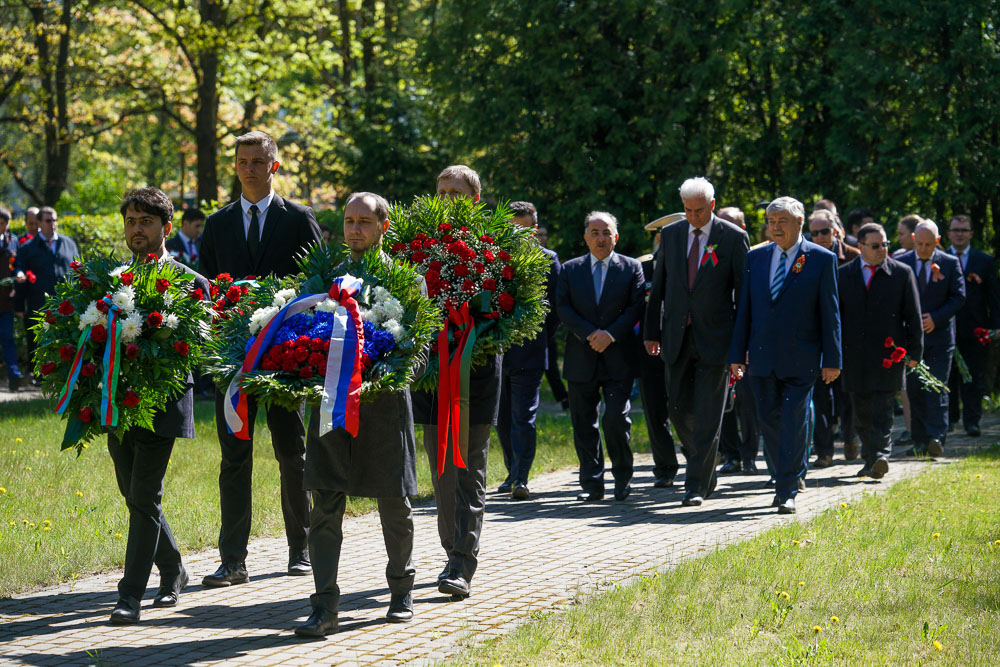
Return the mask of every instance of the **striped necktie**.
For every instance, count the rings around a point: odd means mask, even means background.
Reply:
[[[775,301],[782,287],[785,278],[786,272],[785,266],[788,255],[787,251],[783,251],[780,256],[780,261],[771,284],[770,291],[772,301]]]

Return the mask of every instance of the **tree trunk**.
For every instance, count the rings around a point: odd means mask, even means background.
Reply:
[[[199,203],[219,200],[217,162],[218,141],[217,136],[218,102],[218,92],[217,87],[219,56],[217,46],[211,45],[200,52],[197,58],[201,76],[197,90],[197,103],[195,129],[195,136],[197,160],[197,198]],[[223,22],[223,9],[216,0],[200,0],[200,15],[202,23],[221,26]]]
[[[374,56],[375,0],[363,0],[359,23],[359,35],[362,45],[362,56],[364,83],[365,94],[373,93],[376,82]]]
[[[342,60],[341,77],[345,87],[349,87],[352,73],[351,40],[349,13],[347,0],[338,0],[338,13],[341,33],[340,52]]]

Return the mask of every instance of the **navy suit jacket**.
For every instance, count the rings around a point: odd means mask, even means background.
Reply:
[[[935,282],[933,276],[929,276],[925,288],[920,293],[921,312],[930,315],[936,328],[931,332],[924,334],[924,345],[925,349],[937,346],[952,346],[955,342],[955,317],[966,300],[965,284],[958,259],[940,250],[935,250],[929,261],[938,265],[943,278]],[[895,258],[911,267],[920,285],[918,270],[919,259],[914,251],[909,251]]]
[[[769,376],[773,374],[779,378],[800,378],[814,380],[823,368],[841,368],[841,329],[837,277],[837,256],[816,244],[803,240],[798,253],[792,261],[777,299],[772,302],[770,294],[770,268],[775,244],[769,243],[748,253],[730,352],[730,363],[748,363],[748,374],[755,376]],[[801,270],[797,272],[794,267],[800,261]]]
[[[41,236],[36,234],[32,240],[19,248],[15,261],[15,270],[32,271],[36,277],[36,282],[32,284],[28,282],[21,283],[15,288],[19,294],[24,293],[26,300],[26,310],[30,312],[37,310],[43,305],[46,295],[54,292],[55,285],[67,274],[71,262],[80,256],[77,246],[69,237],[59,234],[56,243],[56,250],[54,254]]]
[[[533,340],[524,343],[510,348],[505,352],[503,360],[503,370],[505,374],[515,373],[521,370],[547,370],[549,362],[548,355],[548,339],[554,332],[555,327],[558,323],[558,317],[556,313],[556,291],[558,278],[561,271],[561,265],[555,253],[544,247],[540,249],[549,257],[551,263],[546,282],[546,293],[549,309],[541,330]]]
[[[1000,283],[993,258],[985,252],[971,249],[963,274],[965,278],[966,300],[956,316],[956,331],[958,339],[973,339],[975,328],[1000,329]]]
[[[637,260],[616,253],[611,257],[599,304],[596,300],[589,253],[564,263],[558,280],[557,305],[559,318],[568,331],[562,376],[568,381],[589,382],[600,379],[624,380],[635,376],[636,367],[636,334],[634,328],[640,318],[644,296],[644,279],[641,265]],[[614,340],[602,354],[594,351],[587,340],[587,335],[601,328],[610,333]]]

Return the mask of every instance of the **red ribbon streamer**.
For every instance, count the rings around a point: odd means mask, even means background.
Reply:
[[[463,402],[461,377],[462,373],[462,357],[475,323],[469,311],[469,304],[465,301],[458,311],[449,305],[449,315],[438,335],[439,373],[438,422],[437,434],[438,442],[437,464],[439,477],[444,473],[446,460],[449,429],[451,433],[453,461],[456,467],[467,468],[461,454],[462,432],[462,414]],[[449,356],[449,332],[453,327],[459,335],[455,351]],[[468,397],[465,397],[465,405],[468,406]]]

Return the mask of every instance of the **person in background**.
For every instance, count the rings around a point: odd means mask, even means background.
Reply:
[[[30,207],[25,210],[25,233],[19,238],[18,243],[22,245],[32,240],[37,233],[39,224],[38,217],[40,208],[34,207]]]
[[[859,228],[865,224],[875,222],[874,213],[867,208],[859,207],[851,210],[848,214],[845,225],[847,233],[846,241],[849,246],[857,247],[857,242],[856,235]]]
[[[552,319],[548,334],[547,348],[548,358],[548,364],[545,372],[545,376],[553,395],[554,400],[559,404],[564,412],[568,412],[569,408],[568,394],[560,373],[558,343],[556,335],[561,325],[557,315]],[[540,224],[536,231],[536,237],[543,248],[549,249],[547,227]],[[551,307],[555,312],[555,304],[551,303]],[[559,261],[557,253],[555,261]]]
[[[5,365],[8,378],[8,387],[11,392],[17,392],[20,388],[23,378],[18,363],[18,352],[13,331],[14,306],[12,286],[1,286],[0,291],[0,350]],[[11,215],[9,210],[0,205],[0,280],[12,276],[12,266],[17,250],[17,239],[10,230]]]
[[[181,225],[177,235],[167,241],[166,248],[172,257],[179,262],[193,268],[198,266],[199,257],[200,239],[206,216],[199,208],[188,208],[183,211],[181,218]]]

